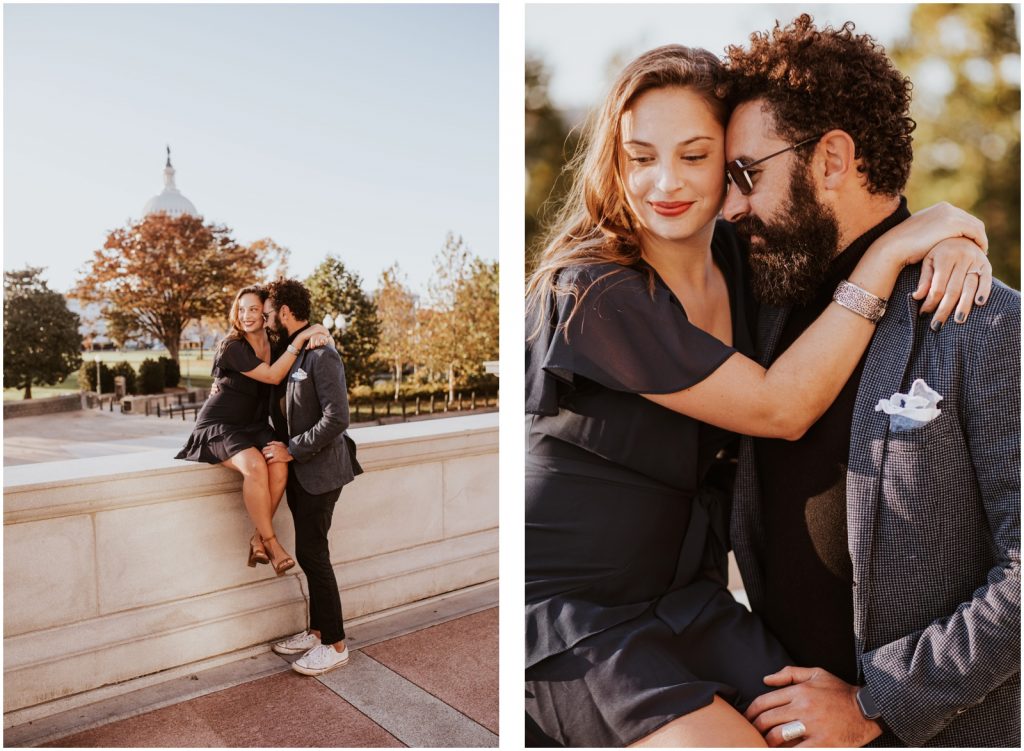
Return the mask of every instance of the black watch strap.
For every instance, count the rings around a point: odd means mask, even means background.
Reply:
[[[867,686],[861,686],[856,693],[856,701],[861,712],[866,719],[876,722],[881,729],[883,734],[890,732],[890,729],[882,717],[881,712],[871,693]]]
[[[866,719],[872,720],[876,720],[881,716],[881,712],[878,708],[866,685],[859,688],[856,695],[856,699],[861,712]]]

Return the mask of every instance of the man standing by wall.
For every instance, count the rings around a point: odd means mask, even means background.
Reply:
[[[732,518],[733,544],[751,604],[801,667],[788,667],[764,681],[775,689],[752,702],[746,715],[774,746],[799,739],[807,746],[911,745],[1020,747],[1020,400],[1020,295],[1000,283],[976,291],[978,307],[965,323],[962,309],[946,327],[922,318],[913,294],[921,268],[906,269],[887,303],[842,283],[873,239],[910,216],[901,197],[911,166],[910,84],[869,36],[855,35],[851,27],[818,29],[806,14],[787,26],[753,36],[750,49],[729,48],[736,106],[728,127],[726,147],[730,185],[723,213],[750,242],[753,285],[764,305],[759,324],[759,359],[766,366],[780,355],[833,299],[879,323],[871,346],[835,403],[799,441],[744,439]],[[878,402],[913,390],[939,397],[938,409],[921,410],[921,421],[890,419]],[[941,271],[977,288],[980,269],[959,268]]]
[[[287,378],[273,390],[270,416],[278,439],[263,449],[268,463],[289,462],[287,500],[294,519],[297,559],[309,583],[310,612],[309,629],[273,646],[277,654],[305,653],[294,663],[293,670],[306,675],[320,675],[348,662],[339,590],[331,562],[327,536],[341,488],[362,471],[355,459],[354,445],[345,433],[350,420],[343,364],[337,351],[332,346],[299,352]],[[304,285],[294,280],[280,280],[270,283],[265,309],[267,327],[281,336],[281,345],[290,348],[297,334],[309,326],[310,296]]]

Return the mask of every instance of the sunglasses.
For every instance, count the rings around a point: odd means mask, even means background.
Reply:
[[[743,195],[749,195],[753,189],[752,175],[747,171],[753,167],[780,155],[819,140],[824,133],[800,142],[745,165],[739,160],[735,160],[726,164],[726,173],[729,181],[737,187]]]

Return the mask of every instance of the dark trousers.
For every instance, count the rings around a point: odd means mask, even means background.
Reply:
[[[301,485],[293,472],[289,472],[287,487],[287,502],[292,514],[295,531],[296,559],[306,576],[309,588],[310,612],[309,629],[320,631],[322,644],[333,644],[345,638],[340,595],[330,558],[327,535],[331,525],[335,506],[342,488],[319,494],[308,493]]]

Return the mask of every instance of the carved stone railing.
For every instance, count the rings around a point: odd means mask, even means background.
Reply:
[[[252,530],[242,505],[239,475],[221,467],[174,461],[163,451],[4,468],[4,709],[5,713],[239,650],[300,630],[306,623],[307,585],[298,568],[279,578],[269,566],[246,567],[247,540]],[[352,430],[365,473],[344,489],[335,511],[330,544],[347,620],[498,578],[498,417],[497,413]],[[274,520],[285,548],[295,550],[289,511],[284,503]]]

